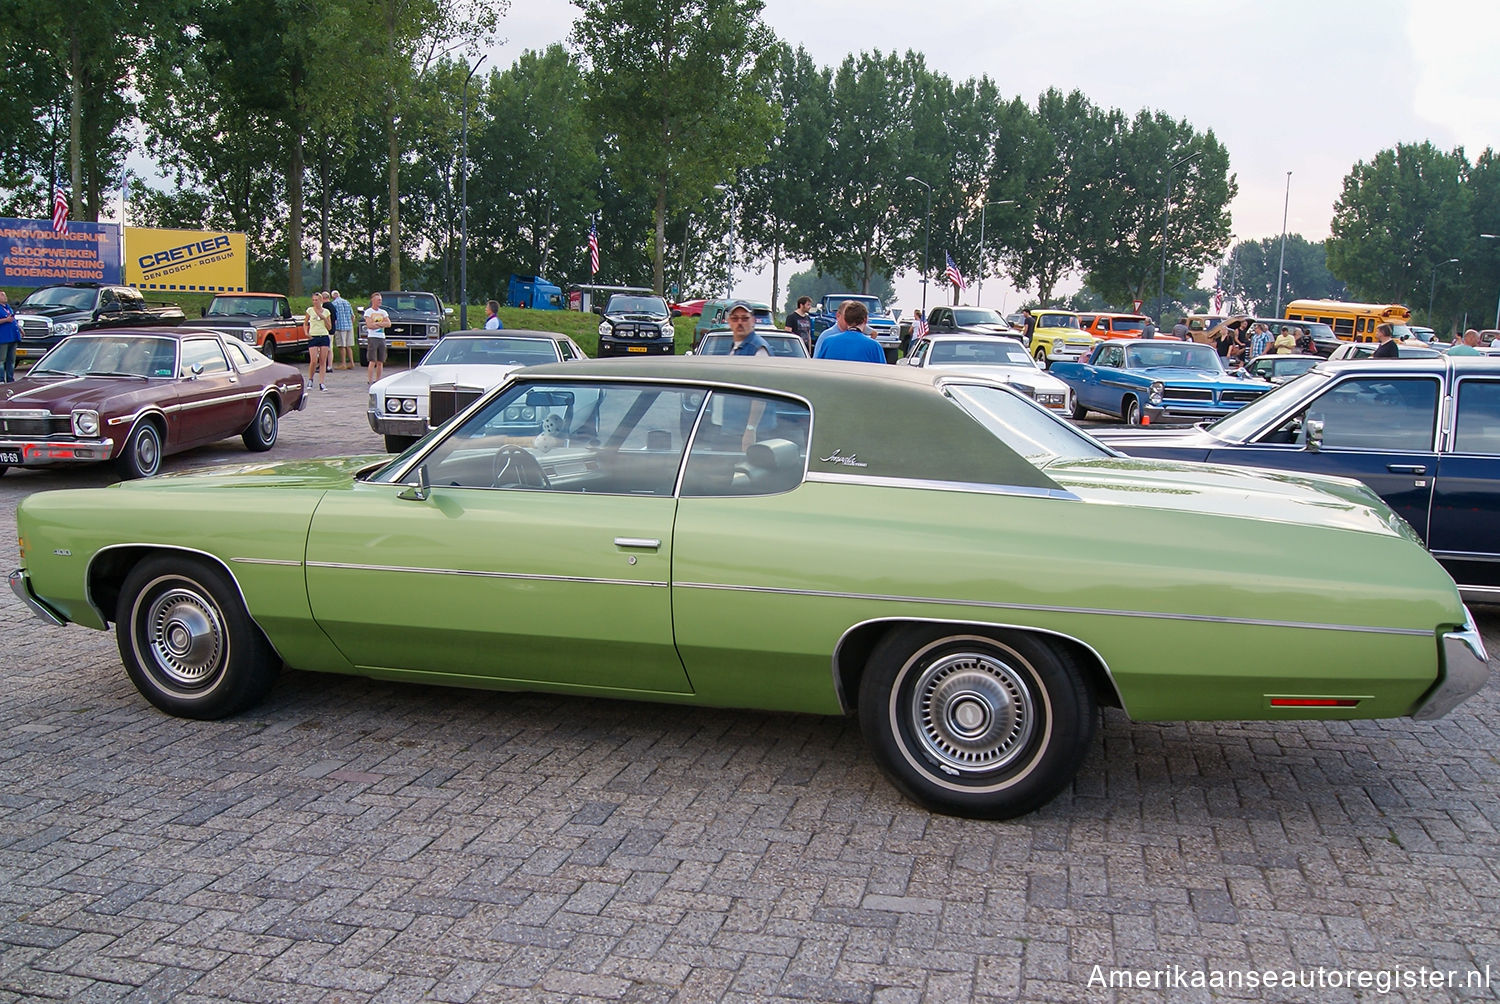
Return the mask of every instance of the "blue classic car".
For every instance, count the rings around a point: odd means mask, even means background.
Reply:
[[[900,337],[896,319],[882,304],[878,297],[864,294],[844,293],[831,293],[825,295],[815,307],[811,317],[813,325],[814,341],[826,330],[834,325],[839,307],[846,301],[854,300],[864,304],[868,312],[867,333],[888,350],[900,349]]]
[[[1082,420],[1090,410],[1121,418],[1131,425],[1144,425],[1164,419],[1218,417],[1229,413],[1269,391],[1272,385],[1260,380],[1237,377],[1226,372],[1212,346],[1164,339],[1107,341],[1096,345],[1090,354],[1075,362],[1058,361],[1052,365],[1051,372],[1074,390],[1073,418]]]
[[[1195,430],[1103,430],[1097,438],[1132,456],[1243,465],[1354,478],[1366,483],[1412,526],[1468,598],[1500,601],[1500,416],[1500,360],[1488,357],[1438,357],[1326,362],[1228,417]]]

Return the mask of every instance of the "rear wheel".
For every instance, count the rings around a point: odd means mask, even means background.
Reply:
[[[136,479],[150,477],[159,472],[162,458],[162,447],[160,434],[156,426],[149,420],[143,420],[137,424],[127,440],[121,454],[116,461],[117,468],[124,479]]]
[[[1142,422],[1141,408],[1137,398],[1132,396],[1126,398],[1121,408],[1125,423],[1132,426],[1140,426]]]
[[[141,694],[157,708],[180,717],[212,720],[238,713],[260,701],[273,683],[280,666],[275,652],[250,618],[232,581],[223,571],[201,558],[172,552],[143,560],[124,580],[116,613],[117,644],[127,673]]]
[[[242,439],[247,449],[254,452],[262,452],[270,450],[276,442],[279,424],[278,414],[274,401],[267,399],[260,403],[253,421],[242,433]]]
[[[951,625],[894,630],[874,649],[859,687],[859,720],[867,742],[879,766],[896,787],[918,803],[934,811],[973,818],[1004,819],[1030,812],[1055,797],[1074,777],[1092,740],[1098,710],[1077,666],[1062,651],[1028,635],[992,635]]]

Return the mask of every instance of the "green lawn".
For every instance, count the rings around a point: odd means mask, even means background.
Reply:
[[[502,307],[498,315],[508,329],[532,330],[566,333],[592,357],[598,353],[598,315],[567,311],[552,311]],[[147,300],[177,303],[190,320],[199,317],[212,300],[214,294],[189,292],[164,292],[146,291]],[[682,354],[691,348],[693,329],[697,319],[692,317],[674,318],[676,353]],[[468,321],[471,328],[482,327],[485,316],[483,304],[470,306]],[[32,289],[21,287],[6,287],[12,307],[21,302]],[[304,311],[311,305],[311,296],[290,299],[294,311]],[[458,326],[458,308],[455,304],[452,326],[455,331]],[[363,300],[355,302],[363,306]]]

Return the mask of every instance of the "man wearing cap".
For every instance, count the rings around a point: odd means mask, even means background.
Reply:
[[[840,322],[823,333],[817,343],[815,358],[870,362],[882,364],[886,362],[884,350],[879,343],[861,330],[868,318],[867,307],[859,301],[844,301],[839,313]]]
[[[730,354],[741,356],[770,356],[768,344],[754,329],[755,325],[754,312],[745,300],[736,300],[730,306],[726,316],[733,340]]]

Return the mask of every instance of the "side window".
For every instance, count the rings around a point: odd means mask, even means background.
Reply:
[[[716,391],[709,395],[685,468],[681,495],[688,497],[779,494],[800,485],[805,471],[810,413],[805,404],[771,396]],[[744,431],[752,424],[755,428],[751,445],[744,447]]]
[[[1500,381],[1467,379],[1460,382],[1453,442],[1450,452],[1469,454],[1500,455]]]
[[[253,364],[249,354],[240,343],[227,341],[224,345],[228,348],[230,357],[236,368],[243,370],[250,368]]]
[[[565,341],[556,342],[560,357],[563,361],[567,361],[576,357],[570,343]]]
[[[1323,422],[1322,445],[1328,449],[1362,449],[1411,452],[1430,452],[1433,448],[1438,398],[1438,382],[1430,378],[1397,378],[1372,376],[1344,380],[1325,391],[1294,416],[1264,436],[1261,442],[1306,444],[1308,420],[1318,420]]]
[[[184,341],[182,351],[182,373],[184,377],[191,375],[195,365],[201,365],[203,374],[223,373],[229,371],[229,364],[217,340],[199,338]]]
[[[1353,319],[1349,318],[1335,318],[1333,327],[1336,334],[1350,336],[1354,335]]]
[[[519,384],[472,416],[434,448],[425,461],[433,487],[517,489],[552,492],[671,496],[676,483],[685,445],[685,431],[692,428],[703,394],[695,389],[661,385],[560,382]]]
[[[1123,365],[1123,347],[1116,345],[1107,347],[1100,357],[1099,365],[1107,367],[1118,368]]]

